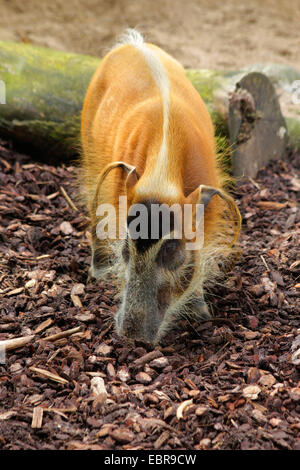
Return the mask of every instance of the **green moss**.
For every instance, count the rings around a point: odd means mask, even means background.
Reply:
[[[300,120],[293,118],[287,117],[286,120],[289,135],[290,139],[290,144],[292,148],[297,148],[300,152]]]
[[[230,173],[232,165],[231,159],[232,151],[230,147],[229,140],[228,128],[226,120],[223,114],[216,106],[216,92],[226,89],[228,82],[227,78],[224,77],[224,73],[220,71],[214,71],[205,69],[203,70],[196,70],[190,69],[186,71],[186,75],[203,99],[210,113],[215,129],[215,139],[218,158],[220,165],[226,173]]]
[[[185,71],[187,78],[191,81],[193,85],[199,93],[210,110],[214,103],[214,95],[215,91],[219,88],[224,80],[220,72],[206,69],[199,70],[189,69]]]
[[[223,171],[226,175],[231,176],[232,174],[232,152],[233,150],[228,138],[226,136],[216,135],[215,139],[217,154],[217,158],[219,166]]]
[[[92,57],[55,51],[51,49],[33,46],[21,43],[15,43],[0,41],[0,77],[6,85],[6,101],[8,105],[1,108],[1,115],[9,119],[13,118],[26,119],[29,113],[37,119],[42,118],[50,119],[54,122],[61,121],[80,111],[84,94],[91,78],[100,60]]]
[[[80,116],[84,97],[91,78],[100,60],[94,57],[56,51],[51,49],[19,43],[0,41],[0,79],[5,83],[6,91],[6,105],[0,105],[0,129],[1,135],[11,137],[16,141],[32,147],[42,155],[55,158],[66,159],[77,152],[80,132]]]

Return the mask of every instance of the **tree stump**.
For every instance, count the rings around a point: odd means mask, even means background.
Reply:
[[[246,75],[236,84],[236,89],[231,95],[229,102],[228,127],[229,127],[230,143],[233,147],[232,170],[235,177],[241,177],[245,176],[255,178],[259,169],[263,168],[272,160],[282,159],[285,154],[288,142],[288,134],[286,124],[281,112],[280,106],[278,100],[274,87],[268,77],[258,72],[254,72]]]

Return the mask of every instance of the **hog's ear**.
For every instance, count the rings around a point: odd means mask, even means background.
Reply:
[[[201,185],[187,197],[187,202],[191,204],[203,204],[205,209],[211,200],[213,196],[217,195],[225,201],[226,201],[230,213],[232,218],[234,230],[234,234],[232,243],[234,243],[236,240],[240,231],[241,225],[241,216],[239,210],[232,197],[224,191],[220,189],[211,186]]]
[[[200,185],[197,189],[192,192],[187,198],[187,202],[191,204],[203,204],[205,209],[214,195],[218,194],[221,198],[226,199],[228,196],[222,192],[223,191],[212,186]]]
[[[131,166],[133,167],[132,168],[129,172],[126,181],[126,187],[127,191],[132,188],[136,184],[139,179],[139,175],[137,174],[136,167]]]
[[[126,182],[125,182],[127,191],[135,185],[139,178],[135,167],[129,164],[119,161],[115,161],[117,162],[113,162],[106,166],[98,178],[95,195],[93,203],[95,210],[98,204],[101,186],[107,175],[115,168],[122,168],[127,174]]]

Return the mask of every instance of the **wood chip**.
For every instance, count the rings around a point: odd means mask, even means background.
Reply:
[[[0,421],[8,420],[12,417],[17,415],[17,412],[14,410],[9,410],[7,411],[6,411],[0,414]]]
[[[170,364],[167,358],[163,356],[161,357],[155,358],[155,359],[151,361],[149,365],[154,368],[161,369],[162,369]]]
[[[76,319],[85,323],[87,323],[91,322],[95,320],[95,315],[91,313],[87,312],[83,313],[77,314],[75,316]]]
[[[60,231],[65,235],[70,235],[74,230],[72,226],[69,221],[65,221],[61,223],[59,227]]]
[[[143,384],[147,384],[153,381],[150,375],[144,372],[141,372],[137,374],[135,378],[137,381]]]
[[[126,383],[130,378],[131,377],[127,366],[121,366],[117,372],[117,376],[122,382]]]
[[[195,412],[196,416],[201,416],[205,414],[209,409],[209,407],[205,406],[197,406],[197,409],[196,407]]]
[[[75,284],[74,284],[71,290],[71,295],[80,295],[84,294],[85,290],[85,285],[82,283],[77,283]]]
[[[205,439],[201,439],[199,445],[200,449],[203,449],[204,450],[210,447],[211,445],[211,439],[207,438],[203,438]]]
[[[98,444],[82,443],[84,442],[80,441],[73,440],[68,442],[67,447],[68,450],[103,450],[106,448]]]
[[[44,412],[55,413],[67,419],[67,413],[73,413],[77,411],[77,409],[76,407],[68,408],[57,408],[54,407],[50,408],[43,408]]]
[[[243,389],[243,396],[252,400],[256,400],[261,391],[261,388],[257,385],[249,385]]]
[[[288,202],[282,203],[270,201],[259,201],[258,200],[257,205],[263,209],[268,210],[280,210],[287,206],[288,204]]]
[[[106,423],[108,424],[104,424],[101,428],[97,433],[97,437],[104,437],[108,435],[110,434],[108,433],[114,429],[114,425],[110,423]]]
[[[12,341],[12,348],[21,346],[27,336],[25,347],[1,353],[0,394],[0,448],[13,450],[100,449],[146,450],[151,448],[160,452],[184,449],[261,450],[298,449],[300,424],[297,420],[300,400],[298,370],[300,362],[300,330],[297,310],[300,284],[300,268],[298,231],[299,211],[296,207],[298,194],[292,191],[292,178],[298,177],[299,152],[290,154],[284,161],[274,162],[258,174],[256,187],[246,178],[233,190],[243,218],[243,228],[240,238],[242,255],[225,283],[209,283],[207,299],[217,316],[201,324],[194,318],[179,318],[175,328],[167,333],[160,346],[152,348],[141,340],[132,342],[116,334],[113,318],[121,298],[112,278],[86,281],[90,255],[91,227],[85,205],[74,214],[61,195],[60,186],[64,186],[73,201],[78,188],[71,183],[72,171],[67,165],[52,166],[35,162],[10,150],[4,150],[0,138],[0,240],[0,293],[2,304],[0,316],[0,341]],[[257,202],[289,203],[283,209],[263,210]],[[106,401],[101,405],[101,388],[90,381],[96,377],[103,379],[107,395]],[[68,221],[73,231],[65,236],[59,227],[63,221]],[[75,307],[70,294],[79,298],[84,307]],[[142,384],[135,379],[138,374],[144,379]],[[182,410],[178,420],[176,413],[182,404]],[[9,162],[8,166],[1,163],[1,158]]]
[[[112,363],[109,362],[107,365],[107,373],[109,377],[114,378],[116,376],[116,372],[114,367]]]
[[[245,331],[244,333],[245,339],[250,340],[252,340],[260,336],[260,333],[256,331],[254,331],[248,330],[250,331]]]
[[[77,307],[81,308],[83,306],[81,301],[78,295],[72,294],[71,295],[71,299],[73,303],[74,306]]]
[[[70,383],[65,379],[55,374],[44,369],[39,368],[32,366],[28,368],[30,369],[30,370],[49,379],[62,384],[66,384]]]
[[[161,351],[160,351],[156,349],[136,359],[135,360],[133,363],[134,366],[142,366],[150,362],[156,358],[161,357],[162,355]]]
[[[289,395],[291,399],[297,402],[300,402],[300,386],[298,387],[291,388],[290,392],[289,390]]]
[[[101,377],[93,377],[91,380],[91,388],[93,395],[102,403],[100,404],[105,404],[106,401],[108,396],[103,378]]]
[[[285,285],[285,283],[281,275],[278,271],[271,270],[270,274],[274,282],[276,282],[278,286],[284,287]]]
[[[271,418],[270,420],[270,424],[274,427],[278,426],[282,421],[281,419],[277,418]]]
[[[112,346],[105,343],[101,343],[96,350],[96,354],[98,354],[106,356],[110,354],[112,352],[113,348]]]
[[[11,296],[19,294],[22,292],[23,292],[24,288],[25,287],[19,287],[21,288],[17,288],[10,291],[5,294],[5,296]]]
[[[52,200],[56,198],[59,194],[59,191],[56,192],[51,194],[50,194],[46,196],[48,198],[46,199]]]
[[[271,374],[270,373],[266,373],[261,376],[258,383],[263,386],[268,388],[273,386],[276,382],[276,381],[275,377]]]
[[[47,328],[53,323],[53,319],[49,318],[47,319],[36,327],[34,331],[35,333],[39,333]]]
[[[163,444],[169,439],[169,434],[171,434],[167,431],[164,431],[157,439],[154,443],[154,449],[156,450],[160,450]]]
[[[193,404],[193,399],[189,399],[182,402],[178,407],[176,412],[176,416],[178,420],[182,419],[183,418],[183,414],[185,410]]]
[[[253,409],[251,414],[258,423],[263,424],[267,422],[267,419],[260,410],[256,409]]]
[[[132,441],[134,437],[134,433],[131,431],[127,429],[123,428],[118,428],[109,432],[109,434],[114,440],[123,444],[124,443],[128,443]]]
[[[31,425],[32,428],[40,428],[42,427],[43,413],[43,408],[39,406],[35,406],[33,410],[33,413]]]
[[[25,287],[27,289],[28,289],[32,288],[36,286],[36,280],[34,279],[30,279],[30,280],[26,282]]]

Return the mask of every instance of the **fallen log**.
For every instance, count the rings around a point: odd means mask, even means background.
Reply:
[[[94,57],[71,53],[67,53],[22,43],[0,41],[0,82],[2,87],[0,91],[0,136],[11,139],[25,151],[29,152],[40,160],[52,163],[74,161],[80,151],[80,117],[83,100],[90,80],[101,59]],[[238,71],[186,70],[186,74],[206,103],[210,112],[216,128],[217,138],[235,148],[240,128],[229,126],[232,102],[231,98],[247,75],[253,71],[263,73],[266,79],[261,81],[256,93],[260,98],[255,99],[255,105],[263,102],[266,83],[268,83],[268,115],[272,115],[273,103],[276,110],[273,114],[278,117],[267,140],[271,143],[274,133],[284,134],[281,145],[274,158],[282,158],[287,142],[287,135],[290,134],[290,145],[300,147],[300,105],[291,103],[292,97],[292,84],[300,78],[300,72],[285,66],[271,65],[258,65]],[[262,129],[251,138],[256,142],[259,135],[263,140],[266,135],[263,117],[256,114],[255,126]],[[253,170],[248,174],[249,168],[239,168],[233,163],[233,168],[237,175],[255,176]],[[276,93],[280,95],[281,104],[286,120],[282,121],[278,107]],[[233,159],[243,160],[242,153],[233,151]],[[281,130],[287,126],[288,133]],[[269,92],[274,84],[274,93]],[[270,159],[275,156],[269,151]],[[240,116],[240,122],[246,117]],[[263,163],[259,160],[258,167]],[[260,147],[266,149],[260,142]],[[272,83],[270,86],[267,76]]]
[[[22,144],[22,148],[33,153],[41,160],[52,162],[63,161],[68,161],[78,155],[79,141],[80,113],[85,92],[91,77],[99,62],[99,59],[70,53],[64,53],[50,49],[19,43],[0,41],[0,78],[5,85],[5,104],[0,104],[0,136],[11,138],[17,143]]]

